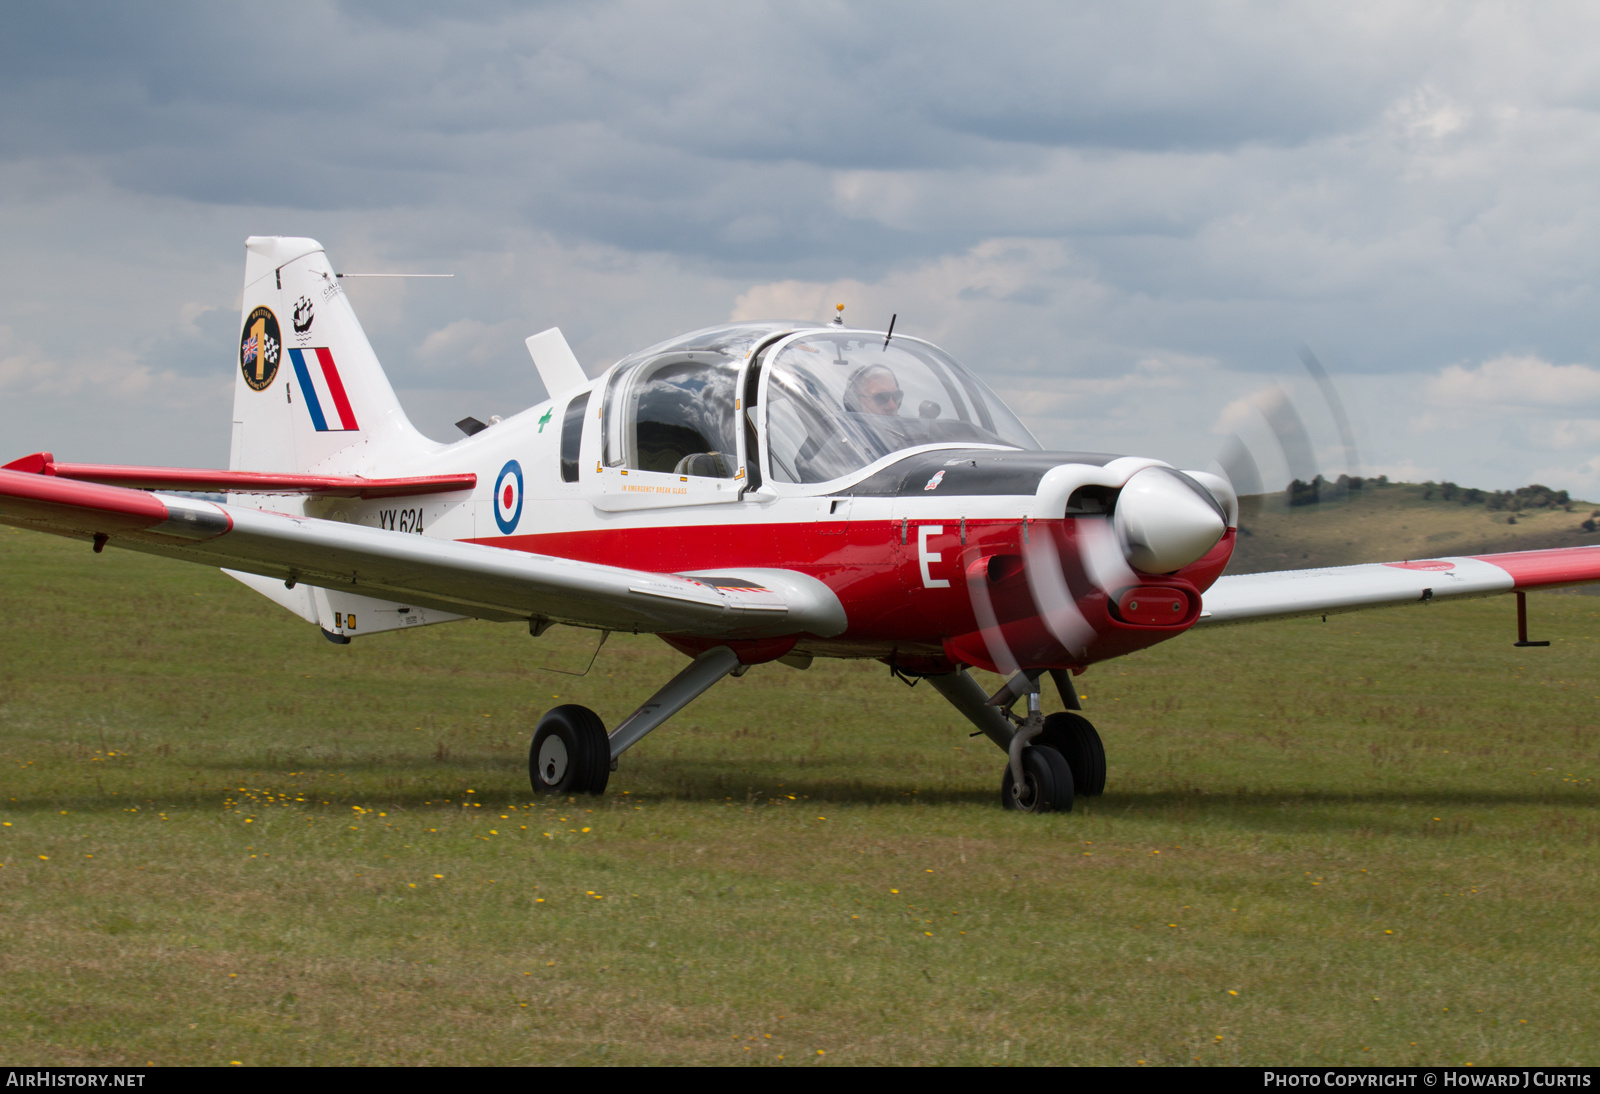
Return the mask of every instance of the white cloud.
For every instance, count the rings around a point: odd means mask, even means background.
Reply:
[[[848,301],[861,301],[865,296],[868,288],[860,281],[848,280],[825,284],[793,280],[785,280],[752,287],[738,296],[728,317],[731,323],[763,319],[787,318],[829,321],[835,313],[837,304],[845,302],[851,324],[857,323],[856,309],[849,308]]]
[[[0,392],[10,397],[33,396],[54,399],[79,396],[91,390],[98,396],[120,399],[145,395],[161,387],[173,385],[177,378],[172,372],[159,373],[137,359],[134,353],[127,349],[113,351],[89,360],[60,360],[48,356],[40,347],[22,342],[9,327],[0,326]]]
[[[1581,364],[1557,365],[1532,355],[1515,356],[1507,355],[1488,360],[1477,366],[1450,365],[1440,370],[1427,384],[1426,396],[1437,407],[1501,410],[1519,410],[1529,408],[1567,408],[1600,402],[1600,369]]]
[[[517,337],[522,325],[513,319],[491,324],[474,319],[458,319],[428,334],[417,351],[418,358],[430,371],[447,374],[460,371],[464,365],[477,366],[480,371],[487,364],[506,355],[508,346],[517,346],[527,336]]]
[[[1414,89],[1394,104],[1389,111],[1389,118],[1412,138],[1421,141],[1442,139],[1462,129],[1472,117],[1471,111],[1452,101],[1435,87],[1424,85]]]
[[[1541,422],[1538,427],[1538,435],[1544,447],[1552,449],[1571,450],[1600,451],[1600,419],[1557,419]]]
[[[1600,455],[1572,464],[1552,464],[1534,468],[1528,477],[1530,482],[1540,482],[1558,489],[1568,489],[1574,498],[1594,502],[1600,498]]]
[[[1211,432],[1218,435],[1228,435],[1258,425],[1261,419],[1261,408],[1263,401],[1276,388],[1268,387],[1236,399],[1228,403],[1219,411],[1211,428]]]

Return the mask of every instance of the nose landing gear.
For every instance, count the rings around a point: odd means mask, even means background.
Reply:
[[[1002,781],[1001,796],[1003,806],[1009,810],[1036,813],[1070,811],[1074,800],[1074,774],[1059,751],[1048,744],[1038,743],[1046,728],[1046,721],[1040,708],[1040,697],[1036,684],[1027,694],[1028,715],[1021,722],[1008,745],[1008,762]]]
[[[1058,752],[1071,770],[1076,794],[1083,796],[1098,796],[1103,794],[1106,780],[1106,760],[1103,743],[1094,726],[1078,712],[1063,711],[1045,717],[1042,732],[1034,742],[1034,747],[1047,746]]]
[[[1024,779],[1019,787],[1014,777],[1012,765],[1008,763],[1002,779],[1001,800],[1003,807],[1009,810],[1029,813],[1066,812],[1071,810],[1074,797],[1072,773],[1059,752],[1047,745],[1032,745],[1023,750],[1021,758]]]
[[[930,684],[1009,756],[1002,784],[1002,803],[1006,809],[1029,812],[1069,811],[1076,796],[1094,796],[1103,793],[1106,777],[1105,751],[1097,730],[1078,711],[1078,698],[1066,673],[1050,670],[1069,710],[1045,717],[1040,713],[1038,680],[1046,670],[1025,670],[1016,674],[991,698],[962,668],[950,673],[926,677]],[[1024,719],[1011,712],[1010,706],[1027,694],[1029,714]]]

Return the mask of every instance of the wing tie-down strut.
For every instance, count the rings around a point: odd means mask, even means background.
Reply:
[[[1520,590],[1515,593],[1517,608],[1517,620],[1518,640],[1513,644],[1518,647],[1543,647],[1551,645],[1548,640],[1538,641],[1528,640],[1526,597],[1526,593]]]

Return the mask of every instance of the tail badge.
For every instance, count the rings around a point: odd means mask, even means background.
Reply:
[[[312,301],[306,296],[302,295],[297,301],[292,316],[292,324],[296,335],[308,336],[314,320],[314,307]]]
[[[251,311],[245,321],[240,342],[240,366],[244,380],[252,390],[263,391],[271,385],[278,371],[281,349],[281,334],[279,324],[273,312],[265,306],[259,306]]]

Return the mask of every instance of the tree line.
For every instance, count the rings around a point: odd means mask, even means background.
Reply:
[[[1516,523],[1515,514],[1526,510],[1555,509],[1572,512],[1575,504],[1568,491],[1555,489],[1536,483],[1510,490],[1493,491],[1461,486],[1451,481],[1435,482],[1430,480],[1421,484],[1424,501],[1454,502],[1464,506],[1483,505],[1487,511],[1508,513],[1507,523]],[[1384,474],[1372,479],[1342,474],[1332,482],[1319,473],[1310,483],[1295,478],[1284,491],[1284,501],[1291,507],[1305,506],[1345,497],[1352,492],[1368,488],[1382,488],[1394,485]],[[1595,518],[1600,518],[1600,510],[1596,510],[1580,525],[1585,532],[1600,531]]]

